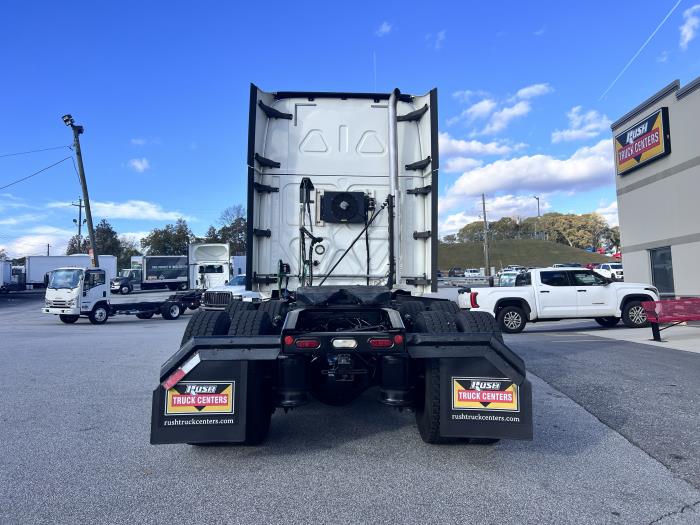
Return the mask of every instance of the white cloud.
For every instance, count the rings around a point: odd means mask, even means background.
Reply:
[[[151,233],[150,231],[136,231],[134,232],[126,232],[119,235],[119,239],[124,239],[135,242],[138,247],[140,245],[140,241]]]
[[[425,40],[428,47],[436,51],[442,48],[446,37],[446,30],[441,30],[434,35],[431,33],[425,34]]]
[[[516,97],[520,99],[529,99],[545,95],[553,92],[553,88],[547,83],[538,83],[519,89],[516,93]]]
[[[533,35],[536,36],[541,36],[545,33],[546,29],[546,26],[544,26],[539,29],[539,30],[533,32]]]
[[[24,200],[9,193],[0,193],[0,212],[10,209],[25,208],[31,207],[25,203]]]
[[[471,123],[478,119],[483,119],[490,115],[497,106],[497,102],[494,100],[489,98],[485,98],[464,110],[457,116],[448,119],[446,122],[448,126],[464,120],[469,123]]]
[[[487,134],[485,135],[495,134],[507,128],[511,121],[526,115],[531,111],[531,106],[529,102],[525,100],[521,100],[513,105],[504,108],[492,114],[487,124],[481,132],[480,134]]]
[[[384,21],[375,31],[375,35],[378,37],[382,37],[388,34],[392,31],[393,27],[391,23]]]
[[[488,97],[489,93],[485,91],[481,90],[459,90],[452,93],[452,97],[463,103],[468,103],[472,98],[477,96],[482,97]]]
[[[579,148],[570,158],[560,159],[540,154],[496,161],[463,173],[440,199],[441,212],[445,213],[460,208],[462,202],[482,193],[492,194],[498,192],[507,192],[513,194],[528,192],[574,191],[612,183],[614,179],[614,168],[612,147],[609,139],[605,139],[593,146]]]
[[[487,143],[476,140],[469,140],[455,139],[445,132],[439,133],[439,153],[444,156],[465,155],[487,156],[494,155],[505,155],[510,153],[514,150],[524,147],[522,143],[511,146],[501,142],[492,141]]]
[[[448,159],[445,163],[443,170],[445,172],[462,172],[470,170],[483,165],[483,161],[466,157],[454,157]]]
[[[498,220],[503,217],[524,217],[537,216],[537,202],[531,195],[515,195],[509,194],[495,197],[486,200],[487,215],[489,222]],[[478,212],[473,214],[462,211],[448,215],[439,225],[439,231],[441,236],[456,232],[467,224],[481,220],[481,198],[472,197],[472,198],[462,200],[462,205],[471,204],[470,208]],[[551,207],[544,197],[540,197],[540,207],[542,214]]]
[[[662,63],[666,63],[668,60],[669,56],[669,52],[665,50],[661,52],[657,58],[657,62]]]
[[[73,230],[67,230],[46,225],[42,225],[27,230],[25,234],[18,237],[6,243],[0,243],[0,248],[5,249],[9,256],[14,257],[19,257],[29,255],[45,255],[47,251],[47,245],[50,246],[49,250],[50,254],[60,255],[65,254],[68,241],[75,233]]]
[[[687,50],[689,43],[696,37],[698,29],[700,26],[700,4],[696,4],[683,12],[684,23],[679,27],[680,33],[680,37],[679,46],[683,51]]]
[[[146,144],[146,139],[140,138],[132,138],[130,141],[132,145],[142,146]]]
[[[113,202],[109,202],[91,201],[91,209],[93,217],[105,218],[109,220],[116,219],[151,220],[166,221],[174,221],[179,218],[183,218],[187,220],[193,219],[177,211],[167,211],[163,209],[161,205],[152,202],[137,200],[129,200],[121,203]],[[51,202],[46,205],[50,208],[61,208],[70,203],[60,202]]]
[[[566,114],[569,121],[569,128],[565,130],[555,130],[551,135],[551,139],[553,143],[587,139],[598,136],[602,131],[607,131],[612,121],[605,115],[595,110],[590,110],[584,113],[581,106],[575,106]]]
[[[17,225],[28,222],[34,222],[39,221],[44,219],[46,217],[43,215],[29,214],[23,214],[21,215],[13,216],[0,219],[0,226],[12,226]]]
[[[139,173],[142,173],[149,169],[150,169],[150,162],[145,158],[137,158],[133,159],[130,159],[127,164],[130,168]]]
[[[601,202],[601,207],[597,208],[595,212],[601,215],[607,222],[610,227],[619,226],[618,209],[617,201],[613,201],[607,205]]]

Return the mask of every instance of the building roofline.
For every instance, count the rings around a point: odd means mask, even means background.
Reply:
[[[650,106],[657,102],[671,93],[680,89],[680,81],[676,79],[640,104],[611,124],[611,130],[614,130],[629,120],[645,110]],[[691,86],[695,81],[688,85],[684,90]]]
[[[679,100],[687,95],[700,88],[700,77],[698,77],[692,81],[679,90],[676,94],[676,98]]]

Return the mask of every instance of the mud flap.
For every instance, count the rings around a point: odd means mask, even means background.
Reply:
[[[492,438],[499,439],[532,439],[532,395],[530,381],[513,369],[507,372],[496,367],[492,360],[479,357],[466,358],[440,358],[441,411],[440,416],[440,436],[446,437]]]
[[[154,389],[152,399],[151,444],[190,443],[244,442],[246,433],[246,402],[248,361],[236,361],[209,359],[204,356],[198,366],[182,380],[167,390],[160,385]]]

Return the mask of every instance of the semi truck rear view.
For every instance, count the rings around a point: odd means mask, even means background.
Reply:
[[[314,399],[334,406],[350,403],[370,387],[376,387],[379,402],[390,407],[413,409],[421,438],[431,444],[462,437],[486,443],[503,438],[532,439],[531,389],[523,361],[506,346],[492,315],[484,312],[461,312],[455,303],[425,295],[437,291],[438,138],[436,89],[418,96],[399,93],[264,92],[251,85],[249,114],[246,289],[261,293],[262,302],[232,301],[224,311],[200,311],[191,318],[177,352],[161,367],[158,387],[153,390],[151,443],[261,443],[267,435],[275,409],[293,409]]]

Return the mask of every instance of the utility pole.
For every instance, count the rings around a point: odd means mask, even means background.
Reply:
[[[489,245],[488,244],[488,224],[486,214],[485,198],[485,194],[482,193],[482,205],[484,228],[484,248],[485,270],[485,276],[489,277],[491,273],[490,268]]]
[[[540,213],[540,197],[538,196],[534,196],[533,194],[533,196],[537,201],[537,217],[536,230],[535,235],[536,233],[536,239],[540,238],[539,237],[538,232],[539,234]]]
[[[47,251],[46,255],[49,256],[50,256],[50,244],[47,243]]]
[[[98,252],[95,240],[94,230],[90,206],[88,190],[85,176],[79,137],[84,131],[83,125],[75,125],[73,117],[68,113],[62,117],[63,122],[72,129],[74,137],[74,145],[78,167],[78,173],[81,184],[90,243],[93,254],[92,258],[94,267],[99,267]]]
[[[79,216],[76,223],[76,219],[73,219],[73,222],[77,224],[78,230],[78,246],[80,250],[82,236],[81,233],[82,225],[84,221],[82,218],[82,210],[83,208],[82,197],[79,196],[78,203],[71,203],[71,205],[79,208]]]

